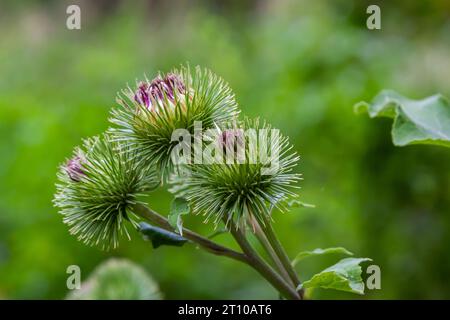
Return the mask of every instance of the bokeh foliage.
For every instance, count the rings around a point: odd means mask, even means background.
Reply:
[[[365,26],[366,1],[215,1],[104,1],[82,1],[82,31],[69,31],[65,27],[67,1],[2,1],[0,11],[0,298],[63,298],[66,293],[66,267],[74,263],[80,266],[85,278],[100,261],[112,256],[126,257],[142,265],[159,283],[166,298],[275,298],[275,292],[251,269],[188,247],[180,248],[163,247],[156,252],[136,234],[116,251],[104,252],[83,245],[70,235],[52,203],[57,167],[85,137],[98,134],[108,128],[107,118],[117,91],[146,74],[150,77],[159,70],[166,71],[185,62],[210,68],[230,83],[245,114],[265,118],[288,135],[301,157],[302,186],[301,200],[317,205],[315,209],[295,208],[288,214],[276,214],[275,227],[292,258],[300,251],[321,247],[343,246],[359,255],[371,257],[382,269],[382,291],[368,291],[367,298],[450,298],[450,214],[450,154],[448,149],[435,146],[393,147],[390,136],[391,120],[374,121],[354,115],[352,107],[358,101],[370,99],[383,88],[390,88],[415,100],[439,92],[450,97],[450,4],[445,0],[381,3],[382,31],[368,31]],[[302,280],[333,263],[333,258],[319,257],[304,263],[300,271]],[[159,191],[147,198],[150,206],[161,212],[168,212],[171,198],[168,192]],[[184,224],[206,233],[211,231],[199,217],[188,217]],[[317,298],[354,298],[340,292],[317,290],[312,295]],[[232,245],[232,240],[222,235],[216,240]]]

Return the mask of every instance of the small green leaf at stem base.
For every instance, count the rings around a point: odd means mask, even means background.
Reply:
[[[303,289],[312,288],[319,288],[332,289],[360,294],[364,294],[364,284],[361,276],[362,270],[359,264],[365,261],[372,261],[368,258],[344,258],[334,265],[313,276],[311,279],[304,282],[298,287]]]
[[[143,235],[145,239],[152,242],[152,246],[156,249],[162,245],[175,246],[182,247],[188,240],[181,236],[177,234],[158,227],[156,227],[142,221],[139,225],[139,230]]]
[[[168,220],[171,226],[176,230],[177,230],[180,235],[182,235],[183,225],[182,215],[186,215],[190,213],[190,208],[188,203],[185,199],[177,197],[172,201],[169,215],[168,216]]]
[[[306,258],[313,256],[325,255],[330,254],[342,254],[351,256],[353,253],[342,247],[332,247],[330,248],[323,249],[321,248],[317,248],[311,251],[304,251],[299,253],[295,258],[292,263],[295,266],[297,263]]]

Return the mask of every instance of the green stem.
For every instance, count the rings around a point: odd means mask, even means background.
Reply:
[[[186,228],[183,228],[183,237],[197,244],[201,247],[207,251],[216,255],[225,256],[244,263],[246,264],[250,264],[247,256],[241,253],[225,247],[214,242]],[[158,226],[166,230],[173,232],[173,228],[165,217],[154,211],[144,205],[140,204],[135,204],[133,207],[133,212],[141,217]]]
[[[299,279],[295,271],[294,267],[293,267],[289,258],[283,247],[279,241],[272,227],[271,222],[269,217],[262,213],[261,217],[262,223],[260,224],[263,231],[266,235],[269,242],[276,253],[296,288],[301,284]],[[301,298],[303,300],[304,292],[302,288],[299,292]]]
[[[268,265],[261,259],[248,242],[244,234],[236,229],[234,225],[229,229],[244,252],[244,254],[235,251],[220,245],[188,229],[183,228],[183,236],[193,242],[198,244],[202,248],[211,253],[222,256],[226,256],[233,259],[244,263],[252,267],[257,271],[278,290],[281,294],[287,298],[296,300],[300,299],[299,294],[287,283]],[[165,217],[145,206],[141,204],[135,204],[133,207],[133,212],[144,219],[166,230],[173,232],[173,228]]]
[[[280,272],[282,277],[290,284],[294,287],[294,284],[291,279],[278,256],[271,246],[266,236],[262,230],[260,225],[257,220],[251,217],[249,223],[252,228],[253,228],[255,235],[262,246],[267,253],[279,272]]]
[[[250,261],[250,265],[255,269],[278,290],[284,297],[288,299],[297,300],[301,299],[298,293],[278,274],[256,253],[247,240],[243,231],[237,228],[235,224],[231,221],[229,230]]]

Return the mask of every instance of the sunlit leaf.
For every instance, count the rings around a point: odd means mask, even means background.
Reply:
[[[153,248],[157,248],[163,245],[173,246],[177,246],[182,247],[188,240],[177,234],[158,227],[153,226],[142,221],[139,225],[139,231],[143,234],[145,239],[152,242]]]
[[[317,248],[311,251],[304,251],[299,253],[295,258],[291,264],[295,265],[300,261],[308,257],[321,255],[332,254],[336,254],[353,255],[353,253],[342,247],[331,247],[333,248],[328,248],[324,249],[320,248]]]
[[[332,289],[355,293],[358,294],[364,294],[364,284],[361,277],[362,270],[359,264],[365,261],[372,261],[368,258],[344,258],[334,265],[313,276],[310,280],[304,282],[300,287],[305,288],[319,288]]]
[[[421,100],[412,100],[392,91],[385,90],[378,94],[371,103],[361,102],[355,105],[355,112],[361,113],[366,111],[371,118],[378,117],[387,117],[394,118],[392,130],[392,137],[394,145],[399,146],[404,146],[414,144],[432,144],[450,147],[450,106],[449,102],[444,96],[437,94]]]

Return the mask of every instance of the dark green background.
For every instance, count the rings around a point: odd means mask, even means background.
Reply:
[[[300,197],[303,201],[316,204],[316,209],[295,209],[285,214],[275,213],[275,229],[292,257],[299,251],[318,247],[343,246],[363,257],[370,257],[381,267],[382,289],[368,292],[366,298],[450,298],[450,150],[434,146],[414,146],[399,148],[392,146],[390,134],[391,120],[373,120],[353,114],[352,105],[358,101],[371,99],[380,89],[390,88],[412,98],[420,98],[439,92],[450,97],[450,1],[423,1],[269,1],[10,1],[0,3],[0,298],[63,298],[66,293],[66,267],[71,264],[80,265],[84,279],[97,264],[111,256],[126,257],[144,266],[160,284],[166,298],[277,298],[275,291],[252,270],[235,262],[209,255],[192,247],[153,249],[135,233],[131,242],[124,241],[118,250],[107,253],[82,245],[71,236],[52,203],[57,167],[85,137],[96,135],[108,127],[108,112],[115,104],[115,92],[146,74],[151,78],[158,70],[167,71],[181,63],[209,67],[228,81],[235,92],[243,114],[265,118],[290,137],[301,157],[299,171],[305,174]],[[306,261],[298,269],[302,280],[335,262],[339,257],[322,257]],[[81,4],[82,30],[67,31],[65,10],[69,3]],[[369,2],[381,5],[382,30],[369,31],[366,27],[366,9]],[[147,199],[151,207],[164,213],[169,209],[170,194],[159,190]],[[361,298],[353,295],[317,289],[312,296],[316,298]],[[207,233],[211,227],[202,225],[200,217],[190,217],[186,223],[193,228]],[[232,245],[231,239],[222,235],[218,241]]]

